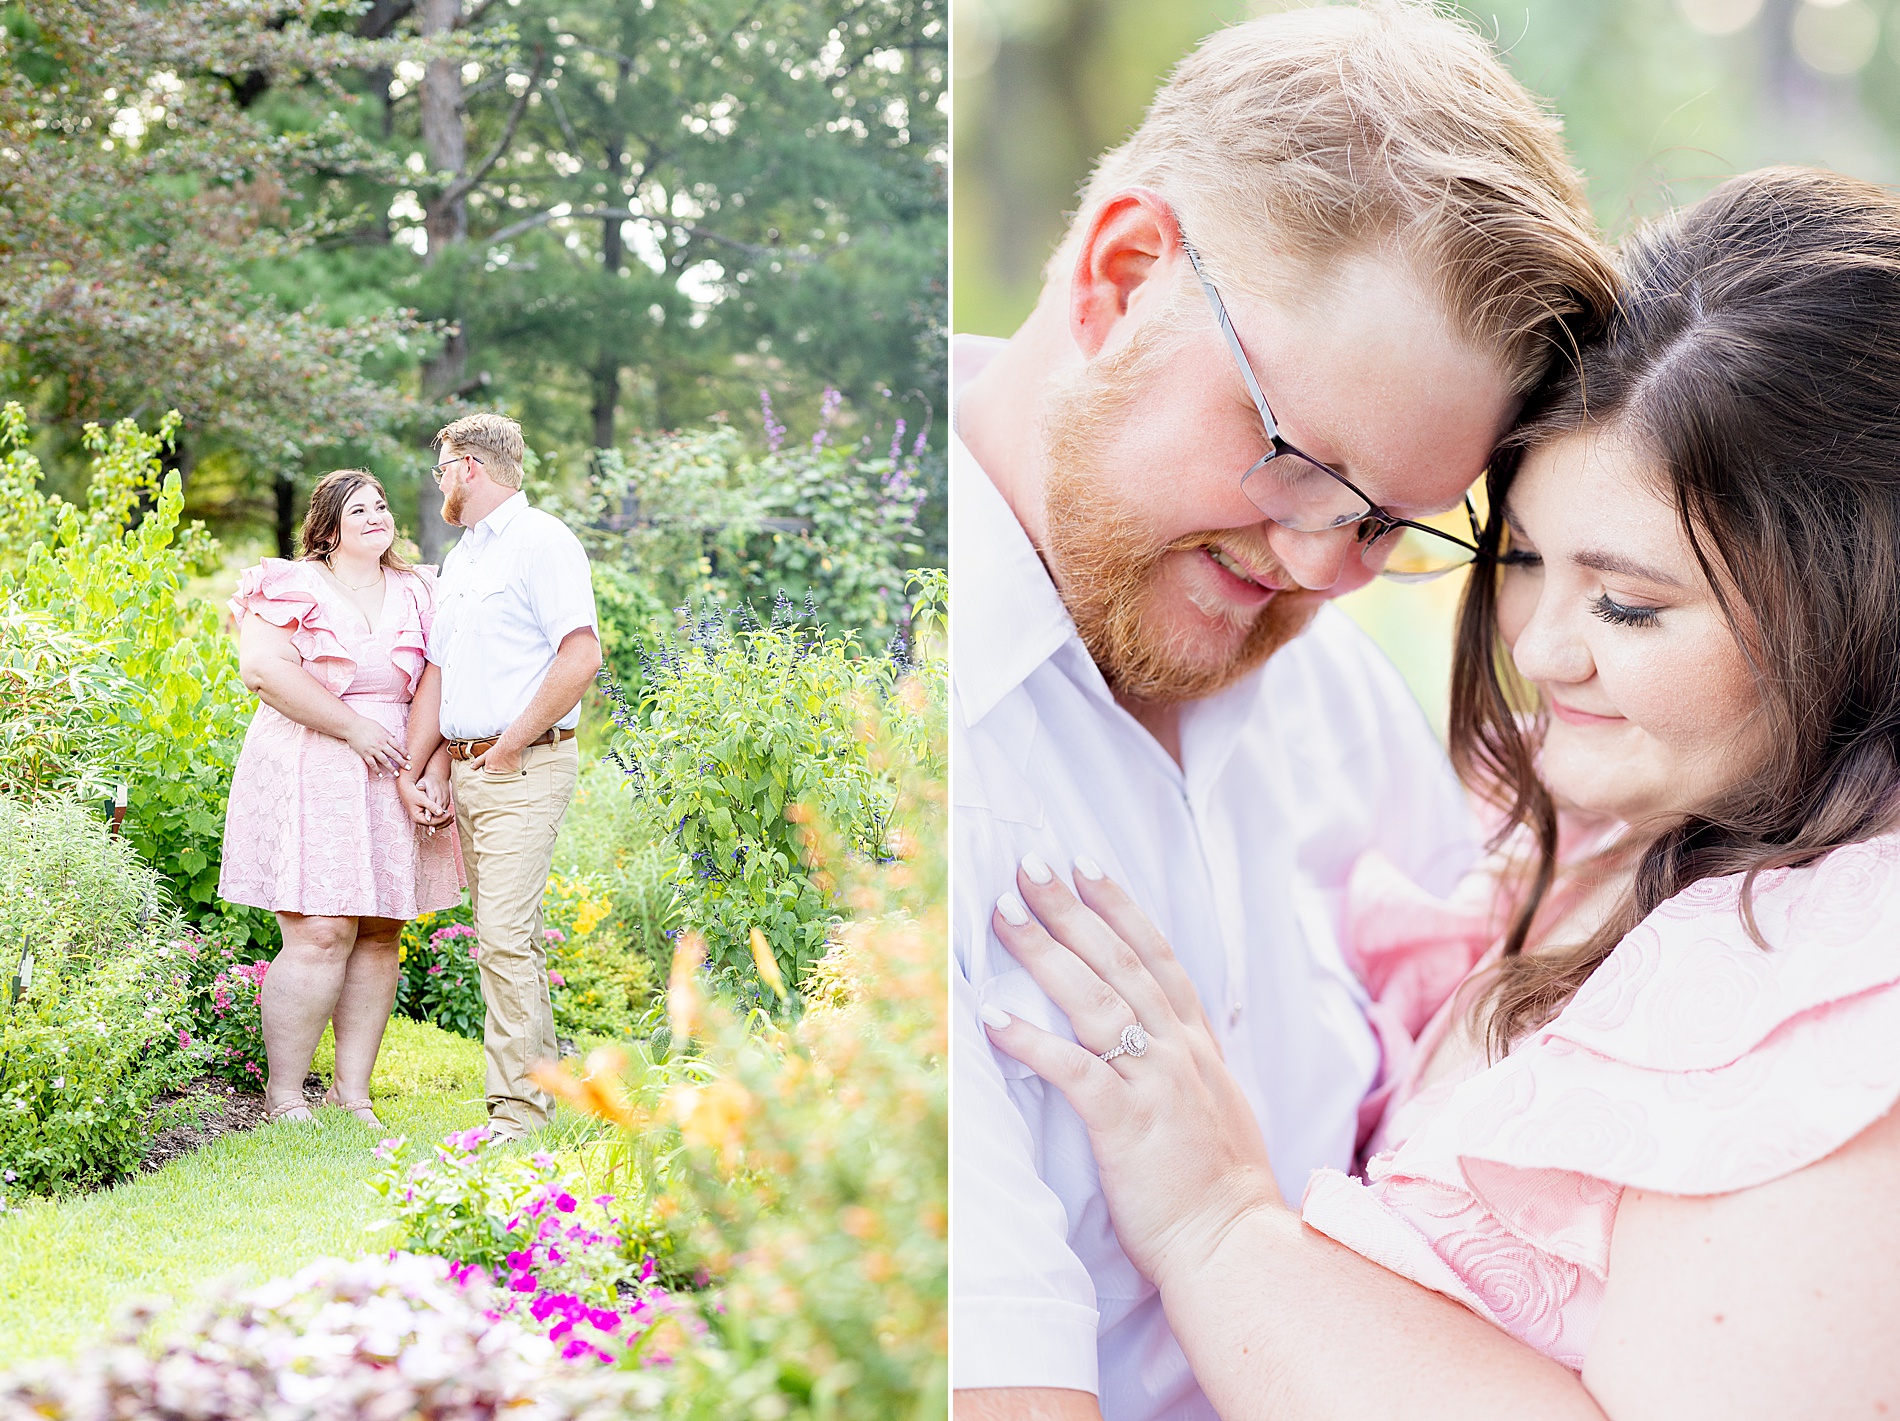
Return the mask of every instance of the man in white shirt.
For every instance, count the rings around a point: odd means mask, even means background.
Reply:
[[[958,339],[952,472],[953,1056],[953,1375],[959,1419],[1212,1417],[1150,1288],[1117,1247],[1082,1124],[1057,1093],[989,1045],[981,1025],[1019,1014],[1054,1031],[1069,1027],[995,937],[993,913],[1020,914],[1018,873],[1066,872],[1084,854],[1130,889],[1180,955],[1260,1120],[1283,1190],[1296,1200],[1314,1167],[1347,1167],[1382,1057],[1338,941],[1346,877],[1359,854],[1378,848],[1428,888],[1446,890],[1474,849],[1461,795],[1421,714],[1393,669],[1327,600],[1385,571],[1428,574],[1470,559],[1475,535],[1462,499],[1557,347],[1609,301],[1610,276],[1552,123],[1475,38],[1446,19],[1399,8],[1302,10],[1225,29],[1178,69],[1134,138],[1099,163],[1032,315],[1009,342]]]
[[[529,1076],[534,1067],[559,1057],[550,1003],[541,908],[558,830],[577,778],[579,699],[602,663],[587,557],[579,541],[561,521],[529,505],[521,489],[525,444],[515,420],[480,412],[447,425],[436,437],[444,517],[469,530],[443,560],[424,674],[412,706],[403,793],[419,823],[445,822],[450,786],[473,906],[485,1007],[486,1098],[496,1138],[519,1138],[547,1122],[553,1101]],[[434,752],[447,742],[451,784],[443,784]]]

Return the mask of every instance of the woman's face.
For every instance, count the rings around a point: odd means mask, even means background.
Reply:
[[[1638,824],[1672,820],[1701,807],[1764,763],[1769,752],[1765,717],[1753,674],[1697,563],[1674,507],[1665,502],[1648,456],[1611,430],[1578,433],[1528,454],[1507,498],[1508,552],[1500,580],[1498,623],[1520,674],[1535,686],[1549,715],[1540,769],[1558,803]]]
[[[373,485],[365,483],[354,490],[345,501],[340,522],[340,551],[353,556],[379,559],[393,542],[394,532],[393,520],[385,500]]]

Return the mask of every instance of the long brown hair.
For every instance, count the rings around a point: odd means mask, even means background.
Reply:
[[[387,501],[387,496],[379,480],[366,470],[343,469],[326,474],[313,489],[301,531],[302,561],[326,561],[340,544],[340,525],[344,509],[356,491],[366,486],[371,487]],[[410,565],[396,550],[396,539],[379,559],[382,567],[405,571]]]
[[[1754,671],[1775,754],[1741,784],[1630,850],[1634,883],[1605,925],[1584,943],[1524,953],[1534,917],[1555,876],[1556,812],[1534,764],[1544,722],[1533,693],[1516,679],[1497,629],[1497,566],[1481,561],[1462,602],[1452,686],[1451,753],[1462,777],[1505,811],[1504,836],[1525,828],[1537,847],[1497,974],[1475,1009],[1493,1056],[1558,1012],[1628,931],[1659,904],[1702,878],[1744,874],[1744,922],[1759,944],[1746,890],[1760,871],[1811,862],[1832,849],[1877,834],[1894,822],[1900,775],[1900,197],[1873,185],[1810,169],[1775,168],[1732,179],[1690,210],[1631,239],[1622,256],[1625,290],[1604,338],[1537,398],[1487,476],[1492,514],[1481,546],[1498,551],[1505,499],[1525,451],[1584,428],[1614,427],[1652,456],[1700,564]]]

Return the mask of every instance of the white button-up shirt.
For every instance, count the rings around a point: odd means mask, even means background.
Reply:
[[[1351,1167],[1358,1107],[1380,1068],[1380,1050],[1364,1016],[1364,994],[1340,955],[1338,929],[1348,871],[1361,853],[1378,847],[1423,885],[1448,891],[1476,851],[1466,804],[1426,719],[1395,669],[1341,611],[1330,607],[1264,667],[1181,712],[1181,766],[1113,699],[1021,525],[965,446],[952,440],[953,1137],[952,1141],[954,1387],[1058,1387],[1097,1392],[1107,1421],[1213,1416],[1168,1328],[1158,1296],[1117,1246],[1084,1126],[1058,1092],[988,1044],[977,1011],[986,1002],[1074,1039],[1065,1020],[990,931],[991,910],[1028,850],[1068,873],[1073,856],[1087,853],[1132,894],[1180,955],[1262,1126],[1283,1195],[1297,1201],[1312,1169]],[[959,337],[952,355],[960,387],[1001,343]]]
[[[500,734],[524,711],[552,665],[561,642],[572,630],[597,627],[587,555],[576,536],[556,517],[530,506],[524,494],[517,492],[466,533],[446,555],[437,586],[438,603],[429,638],[428,659],[442,668],[440,727],[445,739],[480,739]],[[562,729],[578,726],[579,704],[556,724]]]

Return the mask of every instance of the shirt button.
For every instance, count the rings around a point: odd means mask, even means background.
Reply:
[[[1229,1016],[1229,1028],[1238,1026],[1243,1013],[1243,1003],[1234,1003],[1231,1008]]]

